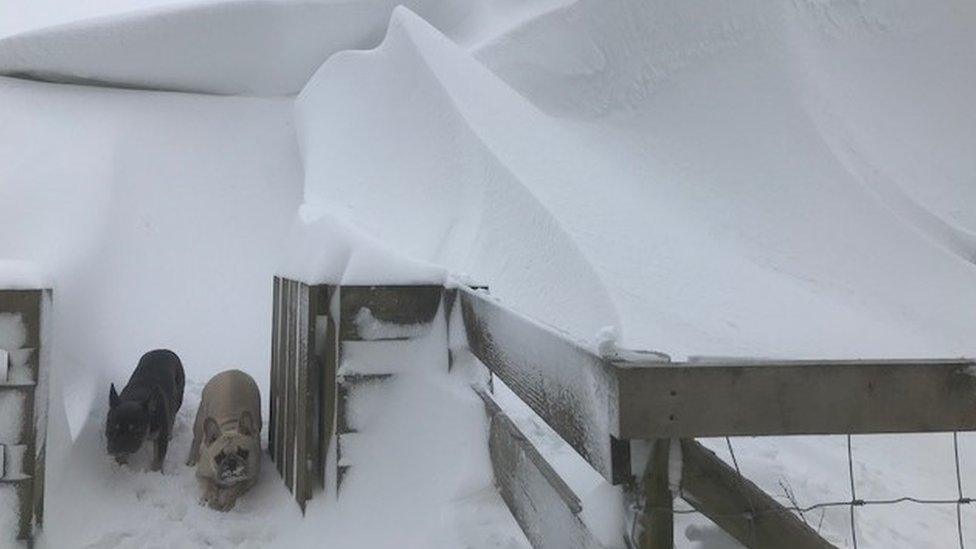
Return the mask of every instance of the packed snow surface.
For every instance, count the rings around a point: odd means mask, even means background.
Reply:
[[[143,90],[64,86],[0,77],[0,284],[29,285],[48,272],[56,295],[52,424],[49,530],[53,540],[77,523],[81,547],[116,547],[143,543],[286,546],[285,530],[329,538],[299,517],[271,473],[239,513],[220,519],[195,506],[183,470],[159,476],[110,468],[101,457],[98,434],[108,381],[123,382],[142,351],[165,345],[179,352],[194,384],[231,364],[251,372],[266,391],[272,275],[277,272],[314,282],[441,282],[451,273],[463,273],[521,311],[585,339],[599,333],[593,347],[655,350],[679,359],[694,355],[857,358],[976,355],[976,40],[976,4],[967,0],[740,0],[530,0],[415,1],[400,9],[385,0],[171,3],[164,0],[103,0],[63,10],[49,21],[66,25],[36,30],[47,2],[34,3],[0,31],[35,29],[0,39],[0,74]],[[778,496],[790,491],[801,504],[846,497],[844,438],[736,440],[742,472]],[[854,438],[859,495],[955,497],[948,434]],[[954,507],[858,508],[858,540],[861,547],[943,547],[956,543]],[[482,429],[474,404],[434,378],[414,378],[390,397],[406,402],[410,393],[454,404],[457,432]],[[92,501],[140,502],[118,518],[86,522],[68,503],[81,490],[92,490]],[[704,548],[727,545],[713,527],[682,516],[680,543]],[[851,544],[847,510],[826,511],[820,528],[833,543]],[[486,536],[467,546],[519,546],[486,526]],[[601,503],[613,497],[595,480],[578,490]],[[966,542],[976,544],[976,515],[963,506]],[[108,18],[73,20],[152,4],[163,7]],[[962,436],[963,470],[976,456],[973,440]],[[174,533],[162,517],[189,523],[190,539]],[[464,518],[451,514],[434,545]],[[335,538],[353,544],[357,534],[351,525]],[[254,515],[282,521],[282,529],[266,528]],[[379,452],[372,466],[395,472]],[[552,440],[551,456],[568,452]],[[331,512],[317,500],[312,514]]]

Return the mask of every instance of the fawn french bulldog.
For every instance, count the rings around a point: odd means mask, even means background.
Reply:
[[[260,393],[256,383],[251,376],[238,370],[227,370],[214,376],[205,386],[194,424],[194,434],[187,465],[197,467],[196,475],[203,491],[202,502],[217,510],[226,511],[232,509],[238,498],[257,483],[261,459],[260,437],[261,427]]]
[[[107,451],[120,463],[125,463],[130,455],[139,450],[145,440],[152,440],[155,444],[151,470],[161,471],[172,432],[174,420],[183,400],[185,378],[181,361],[176,354],[168,350],[153,350],[142,356],[128,383],[119,395],[113,383],[110,388],[110,407],[106,422]]]

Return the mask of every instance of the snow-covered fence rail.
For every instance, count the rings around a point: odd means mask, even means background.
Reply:
[[[52,292],[45,290],[0,290],[0,545],[7,546],[4,541],[16,539],[30,544],[35,528],[39,528],[43,521],[45,442],[47,406],[47,326]]]
[[[521,316],[482,293],[461,288],[458,296],[471,352],[612,484],[624,484],[643,514],[635,519],[633,542],[644,548],[672,547],[672,498],[677,494],[743,544],[750,547],[832,547],[796,515],[800,509],[784,507],[693,439],[704,436],[895,433],[976,430],[976,362],[967,359],[915,360],[736,361],[722,360],[677,363],[661,357],[653,361],[630,361],[605,358],[557,330]],[[678,443],[681,452],[650,452],[649,460],[637,477],[630,471],[633,444],[658,447]],[[516,516],[540,502],[507,500]],[[669,459],[681,458],[680,479],[669,479]],[[823,504],[855,506],[866,504],[852,493],[851,501]],[[934,502],[960,505],[969,502],[960,492],[958,500]],[[537,547],[551,547],[551,540],[532,544]]]

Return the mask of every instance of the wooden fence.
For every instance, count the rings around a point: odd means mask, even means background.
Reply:
[[[43,521],[44,501],[44,476],[48,365],[47,361],[48,331],[52,292],[45,290],[0,290],[0,500],[16,499],[17,527],[16,538],[31,546],[35,529],[40,527]],[[0,532],[0,538],[8,537],[8,532]]]
[[[747,361],[722,360],[705,363],[670,362],[665,358],[634,362],[605,359],[561,332],[520,315],[481,292],[461,288],[458,298],[471,352],[610,483],[623,485],[644,512],[637,518],[636,536],[628,541],[642,548],[672,548],[673,538],[668,459],[681,456],[680,494],[688,503],[744,545],[759,548],[812,548],[833,547],[800,519],[693,439],[708,436],[887,433],[976,430],[976,362],[967,360]],[[569,517],[579,512],[578,500],[522,435],[517,432],[488,394],[482,393],[493,419],[489,443],[500,491],[534,547],[593,547],[597,544],[582,522]],[[649,458],[639,471],[631,471],[631,444],[650,446]],[[564,525],[553,529],[538,526],[547,524]]]
[[[621,485],[638,512],[622,539],[641,549],[673,547],[673,482],[669,460],[680,457],[680,497],[745,546],[757,548],[820,548],[833,547],[796,515],[694,439],[698,437],[752,435],[845,434],[976,430],[976,362],[969,360],[744,361],[672,362],[664,355],[646,354],[647,360],[628,361],[602,357],[564,333],[516,313],[483,292],[468,288],[445,290],[438,286],[312,286],[276,277],[274,291],[269,447],[278,470],[303,509],[315,490],[331,485],[338,490],[349,463],[343,459],[343,440],[358,433],[345,408],[354,393],[368,384],[388,382],[394,375],[380,372],[360,373],[342,370],[342,342],[412,337],[410,330],[375,331],[374,323],[411,327],[431,322],[442,303],[448,328],[449,364],[452,350],[452,318],[462,326],[468,349],[611,484]],[[499,491],[534,548],[603,548],[581,518],[582,502],[484,389],[478,390],[490,420],[489,449]]]

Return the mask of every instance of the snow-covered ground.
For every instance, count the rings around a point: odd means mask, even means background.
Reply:
[[[163,0],[106,0],[75,4],[11,0],[0,5],[0,73],[79,83],[192,92],[182,93],[59,85],[0,78],[0,261],[31,261],[52,277],[56,291],[55,385],[48,527],[53,547],[139,544],[146,540],[178,547],[209,536],[213,545],[253,542],[272,547],[330,511],[318,500],[302,522],[270,473],[241,511],[221,518],[195,506],[185,470],[157,476],[114,469],[99,459],[98,430],[108,381],[123,382],[142,351],[163,345],[178,350],[196,386],[229,364],[250,371],[266,391],[270,330],[270,278],[275,271],[330,281],[439,281],[450,271],[483,284],[516,308],[587,339],[614,325],[624,347],[658,350],[679,358],[694,355],[807,357],[976,356],[976,40],[976,4],[966,0],[823,0],[714,2],[701,0],[416,0],[394,10],[395,2],[301,0],[174,3]],[[774,494],[789,485],[801,503],[845,497],[843,438],[736,440],[743,471]],[[946,434],[854,439],[860,493],[954,497]],[[954,510],[900,506],[858,511],[861,547],[944,547],[954,543]],[[137,501],[116,519],[86,521],[73,503],[85,490],[104,495],[91,501]],[[849,543],[846,512],[831,511],[821,528],[837,544]],[[681,543],[713,548],[713,530],[694,523]],[[19,264],[0,263],[14,284],[36,275]],[[166,537],[168,522],[183,516],[189,537]],[[963,465],[976,459],[974,440],[963,438]],[[481,429],[473,414],[457,413],[457,425]],[[976,543],[976,515],[967,508],[969,542]],[[144,529],[121,525],[122,517],[151,521]],[[281,522],[279,529],[254,524],[258,515]],[[452,515],[440,523],[449,531],[463,519]],[[117,16],[112,13],[150,5],[155,9]],[[552,440],[553,457],[566,449]]]

